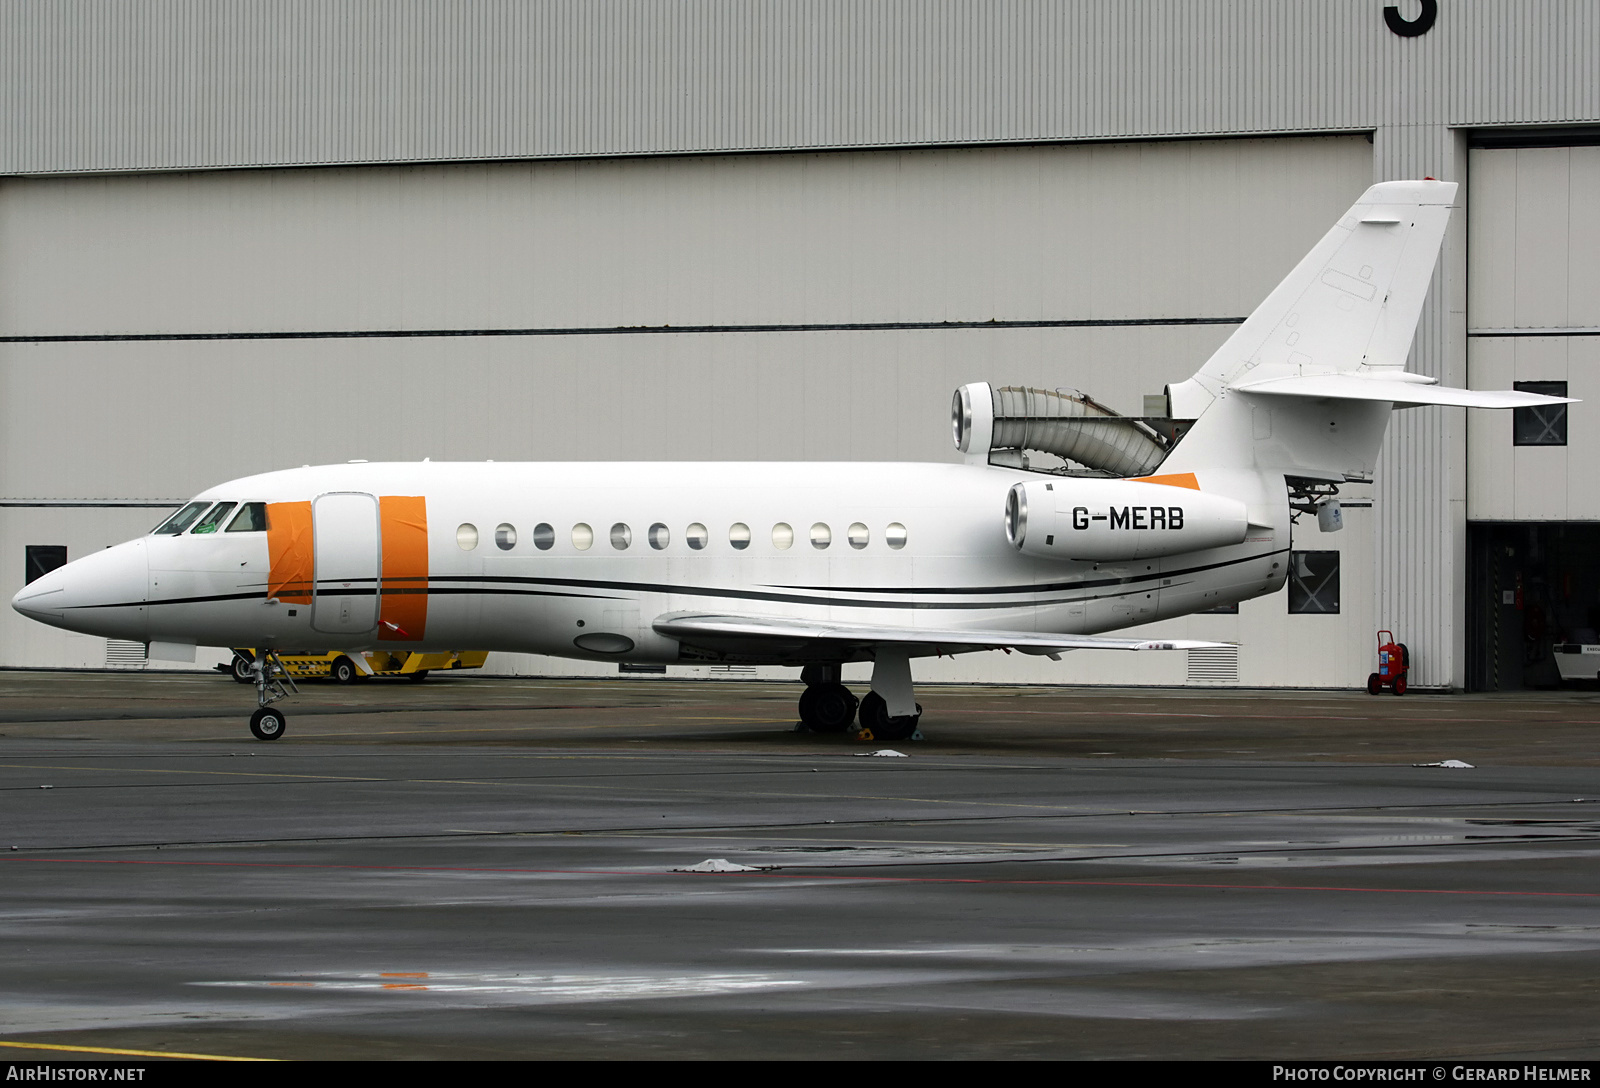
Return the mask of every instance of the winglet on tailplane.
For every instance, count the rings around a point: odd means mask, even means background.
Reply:
[[[1371,476],[1391,408],[1433,404],[1488,408],[1511,408],[1567,402],[1563,399],[1511,391],[1471,391],[1436,386],[1434,380],[1404,370],[1457,189],[1454,183],[1423,180],[1388,182],[1371,186],[1193,377],[1168,389],[1172,415],[1198,421],[1162,467],[1163,473],[1204,465],[1250,468],[1332,481]]]

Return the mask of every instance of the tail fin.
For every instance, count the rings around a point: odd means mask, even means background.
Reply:
[[[1371,477],[1392,406],[1441,404],[1505,408],[1557,401],[1527,393],[1477,393],[1432,387],[1435,380],[1403,371],[1457,190],[1456,184],[1426,180],[1386,182],[1371,187],[1191,379],[1167,389],[1171,414],[1198,420],[1160,469],[1167,472],[1209,467],[1250,468],[1331,481]]]

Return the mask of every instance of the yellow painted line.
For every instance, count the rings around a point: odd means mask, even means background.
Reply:
[[[0,768],[15,769],[87,771],[107,773],[130,772],[137,773],[237,777],[302,779],[336,781],[361,781],[376,782],[391,781],[383,778],[344,775],[279,774],[264,772],[232,771],[213,771],[188,769],[146,768],[123,766],[32,765],[22,764],[0,764]]]
[[[322,732],[311,734],[301,733],[298,738],[303,741],[326,739],[332,737],[362,737],[408,735],[440,735],[448,733],[509,732],[568,730],[572,731],[632,728],[660,728],[659,723],[644,722],[640,723],[577,725],[570,724],[564,725],[536,724],[498,727],[492,726],[453,728],[426,728],[405,730]]]
[[[793,722],[797,720],[796,715],[791,715],[776,717],[761,717],[746,715],[723,715],[719,716],[705,715],[683,715],[674,720],[685,721],[721,721],[744,722]]]
[[[128,1056],[222,1061],[263,1062],[281,1060],[277,1059],[179,1052],[146,1050],[0,1041],[0,1047]]]

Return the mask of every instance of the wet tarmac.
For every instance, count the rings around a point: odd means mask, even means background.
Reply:
[[[1600,1044],[1600,693],[1508,697],[924,687],[924,740],[892,746],[793,731],[796,685],[725,682],[499,680],[471,676],[304,687],[280,742],[254,742],[244,727],[254,694],[221,676],[0,671],[0,1041],[277,1058],[1597,1058]],[[717,858],[736,872],[683,872]]]

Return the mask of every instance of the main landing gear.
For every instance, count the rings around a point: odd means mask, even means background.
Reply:
[[[279,710],[272,708],[271,704],[292,694],[298,694],[298,688],[275,652],[264,649],[257,652],[254,660],[246,663],[249,681],[256,685],[259,708],[250,718],[250,729],[253,735],[263,741],[277,740],[286,732],[286,716]],[[236,655],[235,672],[236,677],[242,657]]]
[[[840,665],[808,665],[802,672],[802,679],[807,686],[799,701],[800,721],[815,732],[824,733],[844,732],[855,719],[859,700],[840,681]]]
[[[922,707],[916,703],[914,713],[909,715],[889,715],[887,700],[874,691],[869,693],[861,700],[859,715],[863,729],[861,739],[874,739],[888,741],[898,741],[912,739],[917,733]]]
[[[798,703],[801,723],[817,733],[844,733],[858,716],[862,729],[858,735],[861,740],[903,741],[916,736],[922,709],[913,699],[909,662],[907,655],[881,651],[873,671],[872,690],[859,700],[840,681],[840,665],[809,665],[802,670],[802,680],[807,686]]]

